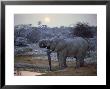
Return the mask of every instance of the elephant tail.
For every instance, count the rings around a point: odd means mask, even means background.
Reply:
[[[90,42],[88,38],[83,38],[87,41],[88,45],[87,52],[86,53],[86,57],[90,57],[90,53],[91,47],[90,46]]]
[[[88,38],[83,38],[87,41],[88,45],[87,51],[90,51],[90,43]]]

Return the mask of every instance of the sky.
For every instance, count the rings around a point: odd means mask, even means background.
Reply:
[[[14,17],[14,23],[15,25],[24,24],[32,24],[34,26],[38,26],[38,23],[40,20],[42,25],[47,25],[49,27],[56,27],[65,26],[69,27],[67,26],[72,26],[79,22],[82,22],[87,23],[91,26],[97,26],[97,15],[95,14],[15,14]]]

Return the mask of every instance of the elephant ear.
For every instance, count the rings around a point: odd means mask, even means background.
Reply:
[[[56,46],[57,44],[54,40],[50,40],[50,50],[55,51]]]
[[[56,46],[55,51],[60,51],[66,48],[66,44],[64,40],[59,40]]]
[[[57,52],[58,51],[59,51],[65,48],[66,46],[66,45],[63,39],[57,39],[53,40],[50,47],[52,47],[50,49]]]

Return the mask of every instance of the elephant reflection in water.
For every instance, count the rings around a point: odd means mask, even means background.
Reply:
[[[84,65],[84,58],[85,58],[88,47],[88,42],[84,39],[81,37],[75,37],[73,38],[65,38],[67,39],[59,38],[47,39],[43,39],[39,41],[39,47],[42,48],[47,48],[48,50],[48,52],[47,52],[50,65],[51,67],[51,60],[50,56],[49,56],[52,51],[57,52],[57,56],[59,64],[59,68],[62,69],[66,68],[67,67],[66,60],[67,57],[72,57],[76,58],[76,68],[78,68]]]

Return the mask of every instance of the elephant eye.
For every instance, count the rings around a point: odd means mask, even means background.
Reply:
[[[47,46],[47,49],[50,49],[50,46]]]
[[[41,45],[44,46],[44,44]]]

